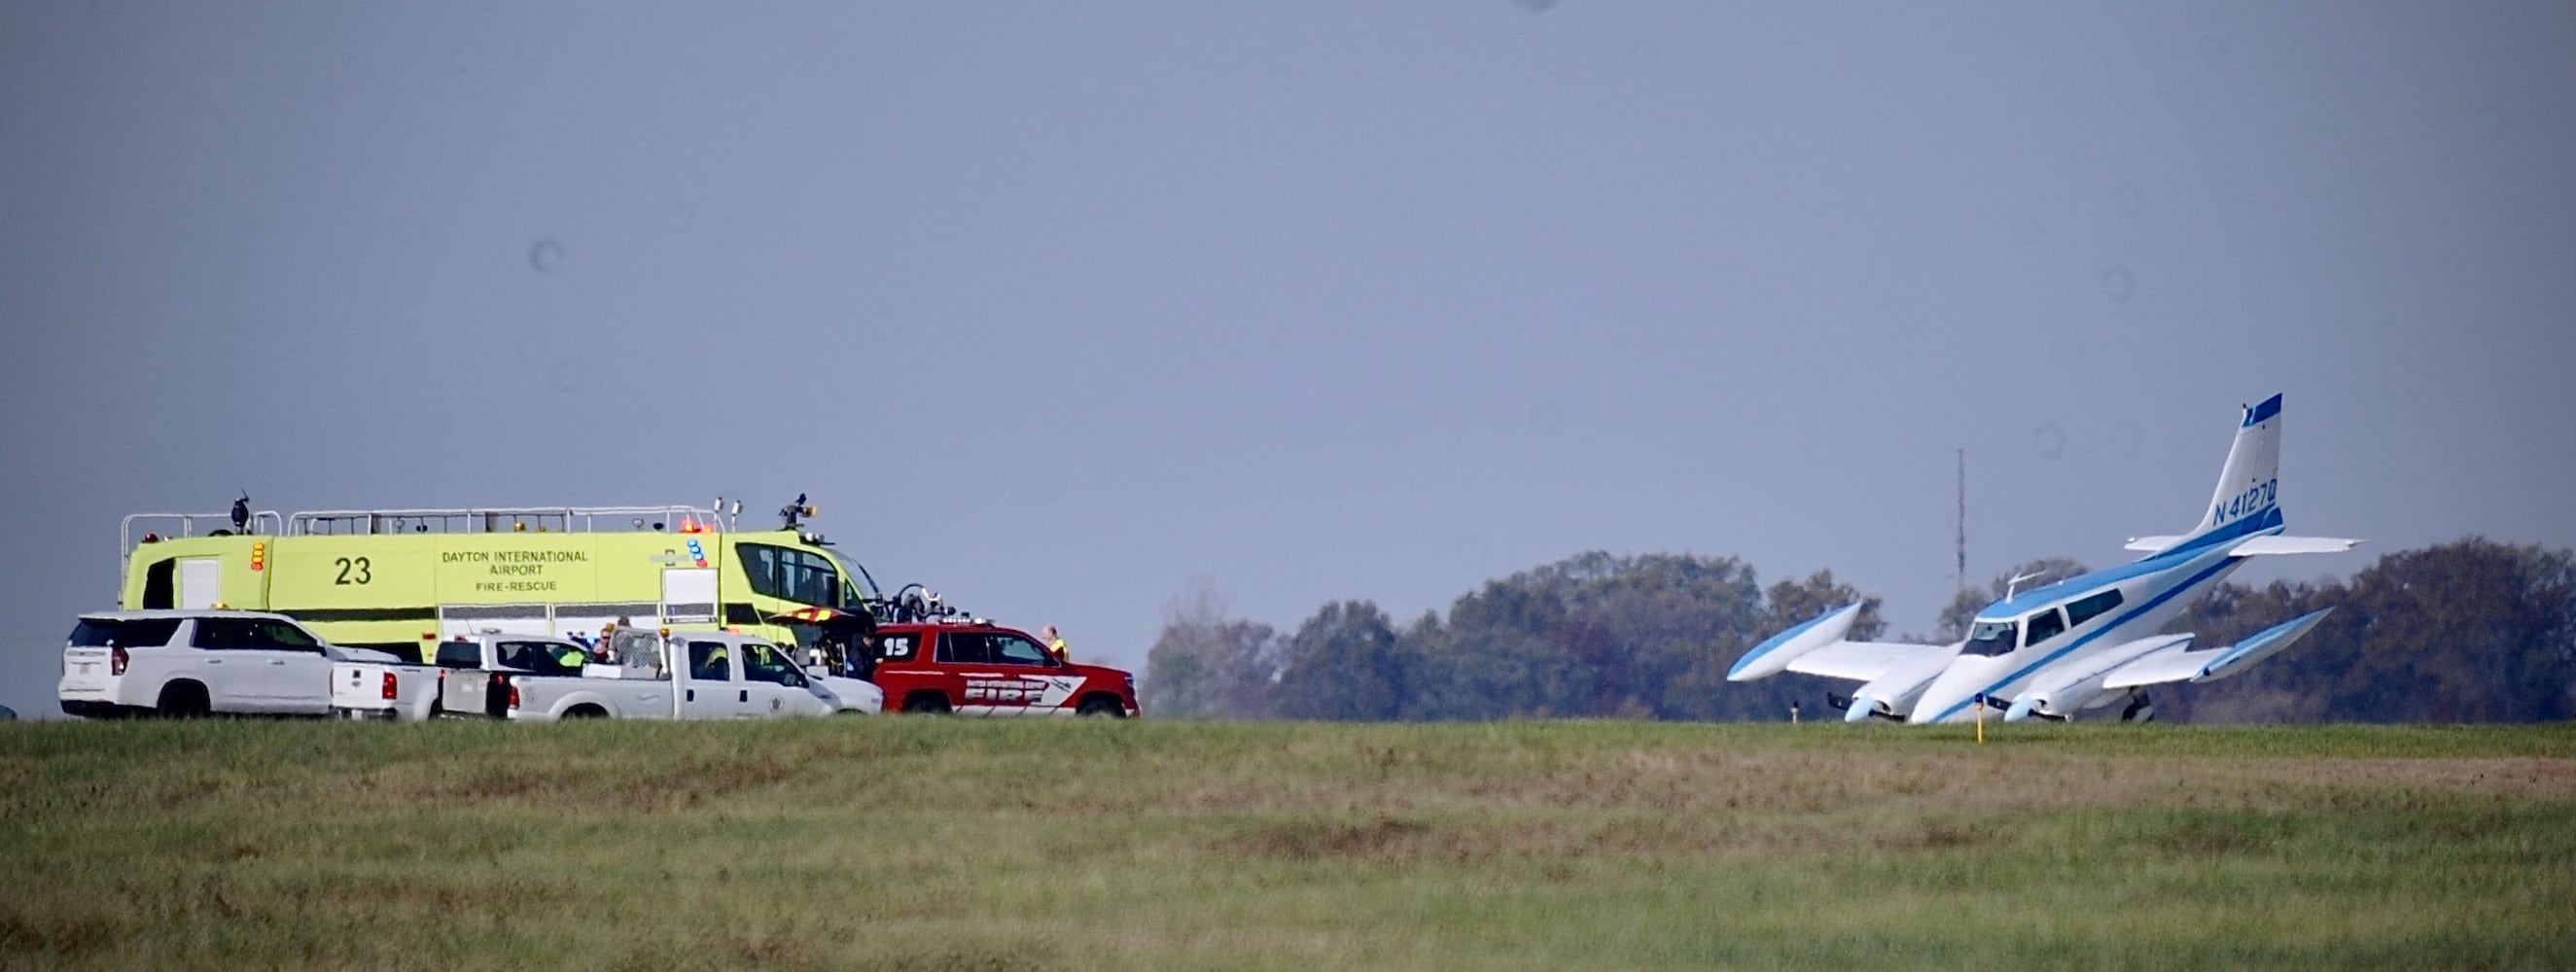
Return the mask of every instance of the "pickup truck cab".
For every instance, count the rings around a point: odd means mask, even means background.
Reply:
[[[391,654],[328,644],[292,619],[275,613],[214,609],[120,611],[81,615],[66,642],[57,697],[65,714],[88,717],[151,714],[190,716],[224,713],[322,716],[329,712],[331,665],[347,660],[393,661]]]
[[[1123,718],[1141,715],[1132,674],[1120,669],[1061,661],[1027,633],[977,620],[882,624],[874,634],[877,644],[869,679],[883,691],[883,698],[905,712],[992,716],[1096,715]]]

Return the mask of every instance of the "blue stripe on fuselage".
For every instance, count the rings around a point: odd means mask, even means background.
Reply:
[[[2020,593],[2011,599],[1996,602],[1983,609],[1975,616],[1977,621],[2011,621],[2043,606],[2056,604],[2140,577],[2173,569],[2209,551],[2196,549],[2207,544],[2193,544],[2148,555],[2130,563],[2096,571]]]
[[[2279,507],[2275,505],[2254,514],[2250,514],[2228,524],[2214,528],[2207,532],[2190,538],[2163,553],[2168,554],[2195,550],[2269,530],[2285,528],[2285,519]]]
[[[2121,616],[2110,624],[2085,635],[2046,656],[2019,669],[1944,710],[1929,721],[1937,723],[1966,708],[1980,695],[1996,695],[2005,686],[2075,651],[2099,637],[2124,625],[2236,564],[2243,558],[2229,556],[2221,558],[2192,577]]]

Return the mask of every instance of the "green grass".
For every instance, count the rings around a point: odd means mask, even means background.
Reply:
[[[2129,968],[2576,967],[2576,728],[2192,728],[2010,725],[1978,747],[1963,729],[1560,722],[1430,726],[1048,722],[853,718],[752,724],[364,725],[252,722],[0,725],[0,966],[724,967],[950,969],[1958,967]]]

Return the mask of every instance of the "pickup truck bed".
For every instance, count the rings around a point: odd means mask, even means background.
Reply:
[[[342,661],[333,664],[330,676],[330,711],[333,717],[351,719],[398,719],[404,721],[420,721],[437,717],[446,670],[433,666],[407,663]]]

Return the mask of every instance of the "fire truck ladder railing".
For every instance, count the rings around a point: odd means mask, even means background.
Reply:
[[[288,531],[295,535],[365,535],[419,533],[604,532],[679,532],[686,527],[709,530],[730,529],[715,510],[679,505],[665,506],[386,509],[309,511],[292,514]]]

